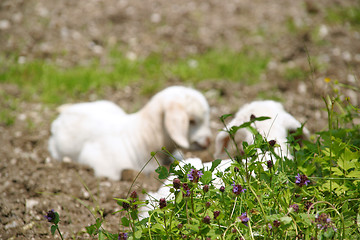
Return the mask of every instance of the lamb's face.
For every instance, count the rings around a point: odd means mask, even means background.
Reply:
[[[199,102],[194,102],[189,105],[187,110],[189,118],[188,123],[189,121],[188,138],[190,143],[189,150],[201,150],[205,149],[209,147],[211,141],[210,120],[209,111],[209,107],[198,103]]]
[[[210,144],[211,135],[210,126],[210,108],[204,96],[199,92],[191,88],[179,87],[172,87],[163,91],[166,91],[167,100],[165,104],[164,115],[164,120],[166,129],[171,139],[181,148],[191,150],[199,150],[206,149]]]

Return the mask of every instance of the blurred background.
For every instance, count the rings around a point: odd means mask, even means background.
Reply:
[[[211,105],[211,123],[215,135],[222,126],[218,118],[224,114],[236,112],[241,105],[256,99],[272,99],[282,102],[287,110],[308,127],[313,132],[320,131],[326,127],[327,119],[323,97],[327,94],[341,92],[341,98],[359,106],[360,40],[360,0],[304,0],[294,1],[240,0],[178,1],[156,0],[151,1],[135,0],[91,0],[83,1],[61,0],[1,0],[0,5],[0,136],[0,180],[3,184],[0,188],[0,238],[27,239],[51,238],[47,224],[43,222],[43,216],[51,207],[66,216],[62,227],[67,237],[86,238],[82,231],[86,223],[94,221],[90,210],[100,206],[104,209],[105,217],[113,220],[106,226],[117,231],[119,219],[111,215],[116,207],[113,197],[124,197],[131,183],[127,182],[116,183],[105,179],[94,179],[91,169],[71,163],[58,163],[51,160],[47,151],[50,123],[56,116],[56,106],[66,103],[107,99],[115,102],[128,112],[134,112],[141,108],[153,94],[169,85],[184,85],[196,88],[203,92]],[[211,161],[211,149],[201,155]],[[88,188],[96,197],[89,195]]]

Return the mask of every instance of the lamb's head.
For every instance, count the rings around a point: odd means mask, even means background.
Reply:
[[[230,137],[230,134],[226,131],[231,129],[231,127],[240,125],[245,122],[241,122],[237,123],[237,119],[233,119],[233,121],[231,122],[217,134],[215,141],[215,150],[214,157],[218,159],[227,159],[235,154],[236,154],[237,150],[236,149],[236,145],[241,151],[242,149],[242,142],[246,142],[252,145],[253,139],[251,132],[246,129],[240,129],[235,133],[233,141]],[[229,152],[230,156],[227,156]]]
[[[210,109],[206,99],[200,92],[194,89],[180,86],[174,86],[165,89],[153,97],[162,107],[163,125],[168,136],[181,148],[194,151],[206,149],[210,144],[211,135],[210,126]]]
[[[215,142],[215,158],[228,158],[226,151],[232,156],[236,154],[235,145],[241,150],[243,141],[249,144],[253,144],[253,134],[245,128],[238,129],[234,137],[235,142],[232,142],[229,133],[224,130],[229,129],[234,126],[239,126],[245,122],[250,121],[252,115],[257,117],[266,116],[271,118],[269,119],[253,123],[252,127],[256,128],[259,133],[268,140],[275,140],[280,146],[282,152],[287,153],[287,135],[296,133],[298,136],[292,135],[296,138],[303,139],[309,139],[309,132],[304,126],[303,129],[301,123],[288,113],[286,112],[281,104],[274,101],[269,100],[265,101],[255,101],[240,108],[235,117],[216,137]]]

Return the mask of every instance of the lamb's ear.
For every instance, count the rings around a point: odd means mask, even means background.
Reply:
[[[222,131],[221,133],[220,131],[216,137],[215,144],[215,156],[216,158],[220,158],[224,157],[225,153],[225,148],[227,149],[229,145],[230,140],[230,136],[229,133]]]
[[[286,115],[284,115],[283,124],[284,128],[290,133],[295,133],[297,129],[301,127],[302,126],[300,122],[293,117],[292,115],[288,114]],[[310,138],[310,134],[308,129],[307,128],[303,126],[302,133],[303,134],[298,136],[298,137],[304,140],[308,140]]]
[[[188,115],[182,106],[178,104],[170,104],[168,108],[166,109],[164,119],[165,117],[164,123],[165,121],[165,127],[168,133],[171,138],[176,144],[182,148],[187,149],[191,146],[188,140],[189,123],[189,119]]]

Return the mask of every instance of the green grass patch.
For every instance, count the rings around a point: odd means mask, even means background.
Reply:
[[[223,50],[213,50],[201,55],[192,56],[192,57],[181,60],[175,64],[168,66],[173,75],[181,78],[182,80],[196,82],[208,79],[224,79],[232,81],[241,81],[249,84],[253,84],[258,82],[260,76],[265,70],[268,62],[268,58],[260,55],[252,49],[245,50],[241,52],[234,52],[228,49]]]
[[[76,66],[65,69],[50,63],[40,60],[19,64],[14,60],[5,60],[5,64],[0,69],[0,83],[9,83],[18,85],[23,92],[21,98],[24,100],[32,100],[37,96],[39,101],[46,103],[60,103],[68,101],[70,99],[79,99],[90,92],[100,93],[104,86],[122,87],[135,82],[141,82],[142,89],[140,90],[145,94],[152,94],[159,90],[163,87],[166,80],[170,78],[178,79],[183,82],[195,83],[207,79],[224,79],[234,81],[243,81],[247,83],[253,83],[257,81],[261,73],[265,71],[268,60],[264,57],[251,50],[247,50],[240,52],[235,52],[228,50],[213,50],[206,53],[178,60],[169,61],[164,59],[161,55],[151,55],[143,59],[131,60],[127,58],[121,53],[113,51],[110,55],[110,64],[107,66],[102,66],[96,60],[88,66]]]
[[[294,68],[289,68],[285,69],[284,76],[285,79],[289,81],[294,81],[299,80],[301,81],[307,79],[309,75],[309,72],[302,69],[298,67],[292,67]]]
[[[1,98],[0,107],[0,124],[7,126],[13,125],[16,119],[16,115],[15,112],[18,108],[19,100],[16,98],[8,94],[0,89],[0,100]]]
[[[343,7],[331,8],[327,9],[326,14],[326,19],[329,23],[342,24],[348,23],[353,27],[359,29],[360,27],[360,1],[356,1],[358,2],[357,6],[347,7]]]
[[[278,89],[274,88],[275,89],[263,91],[259,91],[257,95],[257,98],[261,99],[265,99],[272,100],[280,102],[284,102],[284,100],[280,95],[279,97]]]

